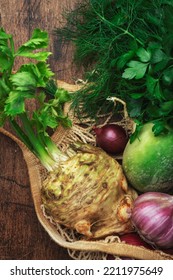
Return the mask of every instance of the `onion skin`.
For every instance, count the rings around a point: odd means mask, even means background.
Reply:
[[[151,246],[147,243],[135,232],[130,232],[132,233],[127,233],[120,236],[119,235],[121,242],[131,245],[136,246],[141,246],[146,248],[147,249],[153,250],[153,247]],[[107,257],[108,260],[115,260],[115,256],[109,254]],[[133,260],[133,258],[127,257],[121,257],[122,260]]]
[[[142,246],[149,249],[153,249],[152,246],[147,243],[135,232],[131,233],[123,234],[124,235],[120,236],[120,240],[128,244],[136,246]]]
[[[139,197],[135,200],[131,218],[133,224],[140,236],[147,242],[155,246],[156,247],[164,249],[168,249],[173,247],[173,196],[164,193],[156,192],[148,192],[137,196]]]
[[[116,124],[108,124],[101,127],[94,127],[93,129],[96,135],[96,144],[108,153],[113,154],[119,154],[123,152],[128,141],[128,136],[124,128]]]

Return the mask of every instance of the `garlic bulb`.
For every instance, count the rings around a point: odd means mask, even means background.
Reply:
[[[136,192],[128,186],[120,164],[101,149],[88,144],[83,144],[77,143],[74,144],[75,154],[67,160],[62,162],[56,172],[50,174],[50,175],[45,181],[42,188],[42,199],[47,213],[57,222],[75,230],[80,233],[90,238],[97,238],[115,233],[123,234],[122,233],[133,231],[133,227],[130,218],[134,200],[137,196]]]

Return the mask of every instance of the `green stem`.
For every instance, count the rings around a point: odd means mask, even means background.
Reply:
[[[56,145],[51,139],[49,136],[47,136],[43,135],[46,146],[46,148],[51,157],[57,162],[59,162],[61,160],[67,160],[68,158],[67,156],[60,151]]]
[[[119,26],[117,26],[111,22],[107,20],[100,14],[94,9],[94,6],[93,8],[96,14],[101,20],[107,24],[107,25],[112,26],[117,29],[123,32],[121,35],[127,35],[131,37],[132,38],[141,45],[144,46],[143,42],[137,38],[131,33],[126,29],[123,28]]]
[[[13,65],[14,67],[15,54],[15,50],[13,37],[11,36],[10,40],[9,38],[10,46],[13,57],[11,57],[11,65],[8,70],[8,73],[11,74],[12,73]]]
[[[20,118],[22,122],[25,132],[29,140],[32,144],[34,151],[36,155],[39,159],[45,168],[49,171],[51,171],[56,168],[57,164],[50,156],[46,150],[45,145],[44,147],[38,138],[35,134],[33,130],[26,114],[27,113],[24,113],[20,115]]]
[[[34,153],[33,145],[32,144],[26,135],[22,130],[18,124],[14,119],[10,119],[10,123],[12,128],[13,128],[17,135],[28,148],[30,150]]]
[[[11,50],[14,56],[15,51],[14,42],[12,35],[10,39],[9,38]]]

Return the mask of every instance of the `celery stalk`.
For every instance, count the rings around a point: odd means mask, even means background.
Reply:
[[[48,47],[48,33],[39,29],[35,29],[30,39],[15,51],[13,36],[6,33],[3,28],[0,28],[0,70],[1,74],[0,79],[0,124],[2,127],[7,119],[11,125],[11,126],[21,140],[40,161],[45,168],[49,171],[54,170],[58,165],[60,159],[66,159],[66,156],[64,156],[52,140],[47,131],[48,128],[54,129],[60,124],[67,126],[71,125],[69,119],[63,114],[62,105],[69,100],[69,96],[67,92],[57,88],[55,83],[53,88],[48,85],[52,83],[52,77],[54,74],[50,69],[46,61],[51,52],[43,51],[43,49]],[[21,56],[36,60],[38,62],[23,64],[17,71],[15,68],[15,74],[13,71],[15,60]],[[28,112],[26,105],[26,101],[29,99],[35,99],[39,107],[33,112]],[[46,98],[47,88],[49,88],[49,98]]]

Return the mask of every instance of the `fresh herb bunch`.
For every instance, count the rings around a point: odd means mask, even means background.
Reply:
[[[74,58],[76,62],[85,66],[85,73],[88,80],[88,85],[74,95],[73,102],[73,106],[78,116],[86,115],[92,117],[96,117],[98,111],[108,112],[112,110],[111,103],[106,100],[109,96],[115,96],[124,100],[127,104],[129,116],[133,118],[137,124],[137,133],[144,123],[151,121],[155,122],[154,131],[155,135],[167,132],[167,124],[173,128],[173,100],[172,96],[173,84],[173,16],[173,2],[164,0],[87,0],[78,5],[74,10],[65,13],[66,25],[62,28],[56,29],[55,32],[60,39],[72,41],[76,47]]]
[[[2,126],[8,121],[19,137],[32,152],[40,159],[42,163],[48,170],[52,170],[56,165],[56,160],[59,156],[60,152],[56,146],[52,141],[47,131],[49,128],[54,129],[60,124],[67,127],[71,125],[70,119],[63,112],[63,104],[70,100],[70,94],[63,89],[57,87],[53,79],[53,73],[50,69],[46,61],[51,53],[43,50],[48,47],[48,33],[39,29],[35,29],[30,39],[16,50],[15,49],[13,37],[11,34],[7,34],[2,27],[0,30],[0,126]],[[15,60],[19,57],[25,57],[36,60],[35,64],[31,62],[22,65],[17,71],[13,72],[14,64]],[[37,108],[33,112],[27,111],[26,101],[33,98],[37,104]],[[50,94],[54,95],[50,98]]]

